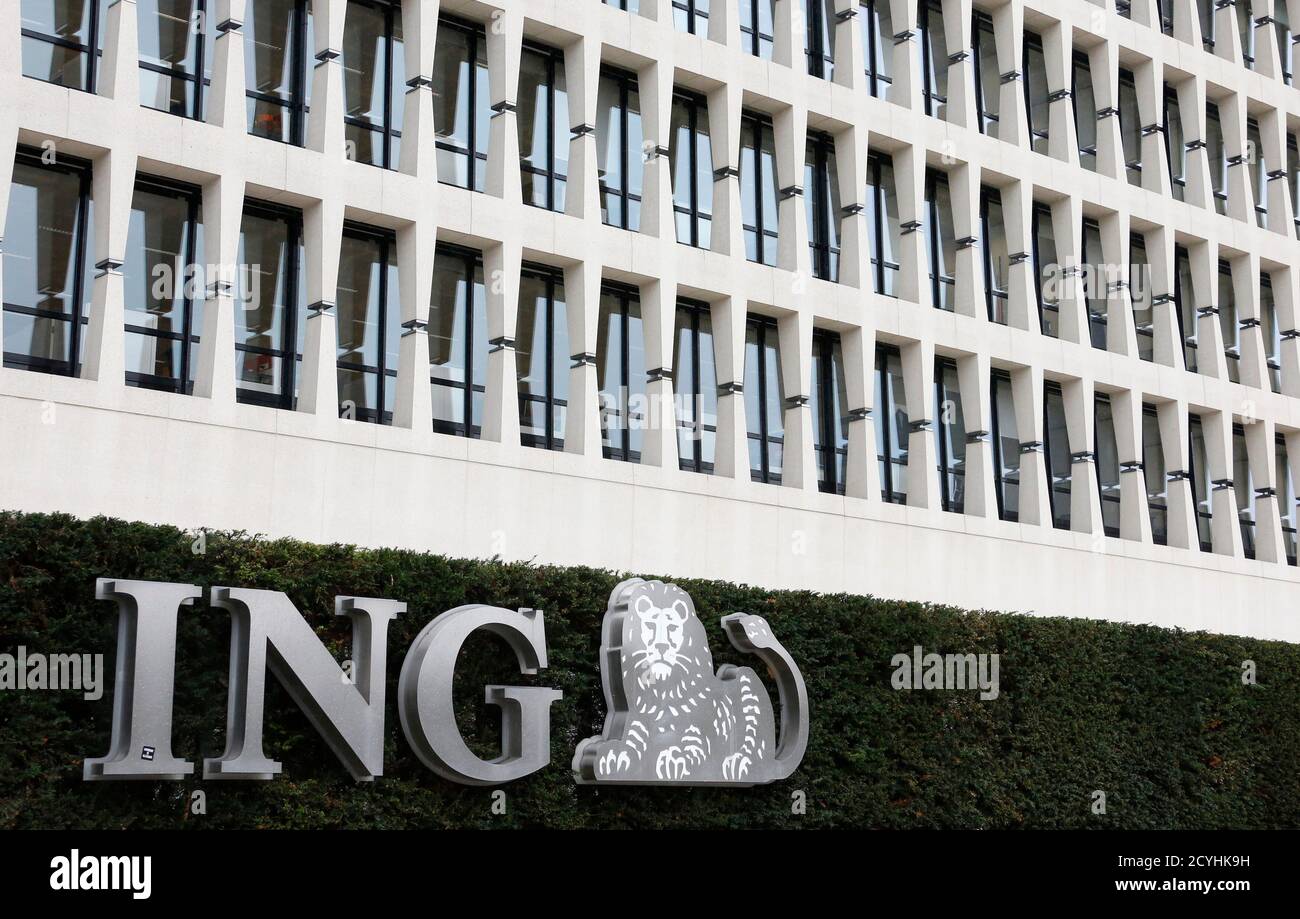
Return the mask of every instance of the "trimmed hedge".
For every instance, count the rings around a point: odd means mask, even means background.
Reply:
[[[270,782],[85,783],[81,761],[109,749],[112,686],[94,703],[75,692],[0,691],[0,827],[262,828],[569,827],[1013,827],[1238,828],[1300,827],[1300,648],[1290,644],[1094,621],[995,614],[858,596],[765,590],[713,581],[674,579],[691,593],[709,633],[716,664],[748,662],[723,637],[717,618],[737,609],[764,615],[803,669],[813,712],[810,742],[801,768],[784,783],[748,789],[597,789],[575,785],[568,766],[578,740],[598,732],[604,716],[598,664],[600,621],[618,574],[585,568],[560,568],[208,533],[205,554],[192,552],[193,536],[173,528],[67,516],[0,513],[0,652],[104,653],[107,683],[112,683],[115,607],[93,600],[96,576],[280,589],[294,601],[339,660],[348,657],[349,623],[331,614],[335,594],[389,597],[409,604],[389,633],[385,774],[371,783],[354,783],[275,680],[269,680],[265,750],[283,763],[284,773]],[[507,814],[492,815],[492,790],[453,785],[424,768],[409,750],[396,713],[396,679],[409,643],[433,615],[468,602],[544,609],[550,666],[536,677],[520,676],[503,641],[476,635],[461,655],[456,693],[462,732],[480,755],[491,755],[499,738],[496,712],[481,704],[486,681],[553,686],[565,694],[552,708],[552,763],[505,788]],[[173,749],[196,764],[223,751],[230,619],[205,598],[180,614]],[[890,658],[919,644],[928,651],[1000,654],[1001,697],[981,703],[975,691],[895,691]],[[199,787],[206,793],[206,815],[190,815],[190,794]],[[1256,662],[1258,685],[1242,685],[1244,660]],[[1092,791],[1106,791],[1106,815],[1092,814]],[[806,815],[792,815],[792,792],[806,793]]]

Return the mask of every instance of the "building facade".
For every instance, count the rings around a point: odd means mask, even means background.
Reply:
[[[967,607],[1118,619],[1300,641],[1294,460],[1300,453],[1299,94],[1294,87],[1291,21],[1300,22],[1300,0],[553,0],[12,0],[0,6],[0,324],[0,509],[98,515],[292,537],[951,603]]]

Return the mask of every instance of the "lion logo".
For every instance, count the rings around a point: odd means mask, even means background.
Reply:
[[[777,682],[781,707],[781,731],[778,745],[773,706],[766,688],[752,668],[724,666],[715,673],[707,635],[688,594],[675,585],[635,578],[620,583],[612,592],[602,627],[601,670],[607,713],[602,734],[579,743],[572,765],[579,783],[605,784],[756,785],[787,778],[801,761],[807,742],[808,718],[806,689],[800,671],[761,617],[737,613],[720,620],[734,647],[762,659]]]

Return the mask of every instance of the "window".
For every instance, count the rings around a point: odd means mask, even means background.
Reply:
[[[134,191],[124,268],[126,385],[184,393],[191,393],[204,295],[204,281],[194,270],[199,263],[202,241],[200,190],[195,187],[141,177]]]
[[[933,305],[937,308],[949,311],[955,310],[955,293],[956,243],[951,201],[947,175],[929,168],[926,173],[925,194],[927,213],[925,224],[926,241],[929,256],[931,292]]]
[[[1048,85],[1045,59],[1041,37],[1027,30],[1024,34],[1023,53],[1025,105],[1032,149],[1038,153],[1049,154],[1049,133],[1051,96]]]
[[[562,274],[554,269],[542,267],[526,267],[521,274],[518,331],[517,371],[519,383],[519,411],[522,443],[527,446],[559,451],[564,449],[565,418],[570,370],[567,317]]]
[[[479,192],[484,192],[490,135],[491,101],[484,32],[478,26],[443,16],[438,21],[434,63],[433,88],[437,170],[440,182]]]
[[[1018,507],[1020,476],[1020,447],[1012,383],[1009,373],[995,368],[991,377],[992,439],[994,455],[995,483],[995,492],[1000,520],[1018,521]]]
[[[1044,449],[1046,457],[1049,502],[1052,516],[1053,526],[1059,529],[1071,529],[1072,455],[1070,449],[1063,397],[1060,384],[1047,380],[1044,384]]]
[[[142,105],[183,117],[202,120],[206,110],[206,88],[210,84],[214,37],[208,8],[213,0],[137,0],[139,18],[138,43],[140,58],[140,92]]]
[[[1157,0],[1156,5],[1156,12],[1159,19],[1159,27],[1162,32],[1167,35],[1172,35],[1174,30],[1173,9],[1173,0]]]
[[[91,187],[90,165],[60,155],[57,164],[43,164],[39,152],[20,149],[14,166],[3,238],[3,365],[71,376],[77,375],[81,357],[81,344],[92,298]]]
[[[821,492],[843,494],[845,490],[845,471],[848,450],[847,425],[848,401],[845,371],[839,334],[823,330],[815,330],[813,339],[812,388],[810,404],[814,431],[814,451],[818,473],[818,486]]]
[[[1084,217],[1082,227],[1081,269],[1083,276],[1091,342],[1094,348],[1105,350],[1107,346],[1107,266],[1103,256],[1099,223],[1095,219]]]
[[[900,354],[897,348],[886,345],[878,345],[875,357],[875,394],[876,436],[882,499],[888,503],[907,504],[907,473],[909,442],[911,427],[907,411],[906,394]]]
[[[1097,108],[1088,55],[1083,52],[1075,52],[1073,56],[1072,81],[1072,92],[1074,103],[1075,122],[1080,166],[1096,172],[1097,136]]]
[[[1287,133],[1287,181],[1292,200],[1294,220],[1297,235],[1300,236],[1300,146],[1297,142],[1296,134]]]
[[[1009,276],[1009,254],[1000,191],[983,185],[981,189],[980,214],[986,305],[989,321],[1006,325],[1008,320]]]
[[[345,129],[349,158],[362,163],[394,169],[399,161],[403,106],[405,68],[401,10],[401,4],[377,0],[349,0],[344,28],[342,56]]]
[[[1288,86],[1293,84],[1293,38],[1289,22],[1289,16],[1286,2],[1274,2],[1272,17],[1279,53],[1283,80]]]
[[[20,14],[21,24],[22,73],[26,76],[83,91],[95,93],[100,59],[99,50],[106,25],[108,0],[21,0]]]
[[[832,282],[838,281],[839,254],[840,202],[834,143],[829,135],[809,131],[806,143],[804,178],[807,226],[812,270],[815,277]]]
[[[1051,209],[1047,204],[1035,202],[1032,211],[1033,255],[1035,273],[1037,280],[1035,287],[1042,334],[1059,339],[1059,302],[1057,278],[1059,271]]]
[[[1175,246],[1175,266],[1174,289],[1175,311],[1179,332],[1183,345],[1185,369],[1191,372],[1197,372],[1198,323],[1189,253],[1183,246]]]
[[[673,201],[678,242],[707,249],[710,245],[713,176],[707,101],[697,94],[678,91],[673,96],[670,150],[670,158],[673,181]]]
[[[780,485],[783,462],[783,384],[779,350],[777,323],[769,319],[751,316],[747,321],[745,359],[745,374],[743,388],[746,407],[749,455],[752,481]]]
[[[867,196],[869,245],[873,289],[875,293],[893,297],[897,295],[898,276],[900,271],[899,255],[901,232],[897,194],[891,155],[871,151],[868,157],[868,181]]]
[[[1281,339],[1274,294],[1270,276],[1266,273],[1260,273],[1260,323],[1267,369],[1270,385],[1273,392],[1280,393],[1281,373],[1280,353]]]
[[[966,426],[964,420],[957,364],[949,359],[937,358],[935,366],[935,397],[936,415],[939,420],[938,435],[938,450],[941,505],[944,510],[959,513],[964,512]]]
[[[1285,437],[1279,433],[1275,438],[1276,484],[1277,500],[1281,523],[1283,546],[1288,565],[1297,565],[1297,535],[1296,518],[1297,494],[1287,451]]]
[[[886,98],[892,83],[892,60],[894,41],[890,0],[860,0],[858,13],[868,90],[873,97]],[[741,0],[743,6],[748,0]]]
[[[709,0],[672,0],[674,22],[676,29],[692,34],[706,36],[708,32]]]
[[[296,211],[249,201],[244,210],[240,239],[239,307],[235,311],[234,323],[237,393],[238,401],[286,409],[294,409],[298,376],[298,363],[305,331],[302,298],[302,216]]]
[[[1234,6],[1240,40],[1243,61],[1243,65],[1248,69],[1253,69],[1255,60],[1254,23],[1251,12],[1250,3],[1245,0],[1239,0]]]
[[[1257,120],[1251,117],[1247,122],[1247,138],[1246,159],[1253,196],[1254,210],[1258,227],[1266,227],[1268,207],[1268,169],[1264,145]]]
[[[1001,81],[996,46],[996,36],[992,18],[989,14],[975,10],[972,28],[973,73],[975,82],[975,95],[978,114],[978,122],[981,133],[996,137],[999,118]]]
[[[363,422],[385,424],[391,423],[400,346],[399,280],[395,236],[387,231],[347,224],[342,239],[338,287],[338,338],[337,369],[341,416]]]
[[[440,243],[436,248],[428,334],[431,368],[433,430],[442,433],[473,438],[480,437],[484,414],[488,352],[486,295],[481,254],[475,251]]]
[[[941,4],[940,0],[919,0],[918,22],[921,40],[924,109],[926,114],[941,119],[945,117],[947,89],[948,52]]]
[[[1142,462],[1153,543],[1166,546],[1168,542],[1168,522],[1167,469],[1159,425],[1157,407],[1144,404],[1142,423]]]
[[[1220,259],[1218,265],[1218,306],[1220,326],[1222,331],[1228,377],[1231,382],[1240,382],[1240,354],[1239,329],[1235,299],[1235,293],[1230,263],[1226,260]]]
[[[674,361],[674,388],[677,400],[677,431],[680,469],[711,474],[714,470],[717,423],[717,383],[711,315],[707,304],[679,299],[676,317],[676,347]]]
[[[742,218],[748,259],[767,265],[776,265],[778,252],[779,215],[777,202],[776,166],[772,123],[768,117],[746,113],[742,119],[740,174],[742,205]]]
[[[1212,53],[1215,43],[1215,7],[1218,0],[1196,0],[1197,10],[1203,47]]]
[[[1206,102],[1206,133],[1207,159],[1216,211],[1221,215],[1226,213],[1227,194],[1226,175],[1228,166],[1218,107],[1213,102]]]
[[[1202,551],[1212,552],[1212,493],[1206,445],[1201,419],[1198,415],[1189,415],[1189,476],[1193,501],[1196,513],[1198,540]]]
[[[742,36],[742,45],[748,53],[766,60],[772,60],[774,44],[774,28],[773,23],[775,0],[739,0],[739,17]]]
[[[1142,125],[1134,76],[1131,71],[1121,68],[1119,72],[1118,89],[1118,113],[1124,162],[1127,179],[1130,185],[1142,187]]]
[[[524,48],[521,56],[518,120],[522,198],[525,203],[557,212],[564,212],[570,134],[563,51],[529,45]]]
[[[806,23],[805,50],[807,59],[808,73],[813,76],[829,80],[833,79],[834,63],[834,38],[836,23],[835,0],[802,0],[805,10]]]
[[[312,13],[308,0],[268,0],[247,5],[243,30],[245,39],[245,70],[248,128],[250,134],[300,146],[305,144],[305,117],[310,100],[311,80],[307,70],[307,61],[314,48]]]
[[[1252,559],[1256,557],[1255,527],[1256,515],[1254,481],[1251,472],[1245,435],[1243,425],[1234,424],[1232,437],[1233,457],[1232,485],[1235,497],[1242,542],[1245,557]]]
[[[603,223],[635,232],[639,227],[643,166],[642,149],[643,137],[636,76],[619,71],[603,70],[599,81],[597,120],[597,153]]]
[[[1094,462],[1097,479],[1104,535],[1115,537],[1120,536],[1120,469],[1112,406],[1108,395],[1096,394],[1094,401]]]
[[[1172,195],[1177,201],[1185,200],[1186,174],[1186,164],[1185,133],[1182,126],[1181,113],[1176,90],[1165,83],[1164,90],[1164,133],[1168,166],[1170,175]]]
[[[619,285],[607,285],[602,289],[597,334],[597,367],[604,457],[611,459],[640,462],[643,431],[646,425],[646,372],[643,329],[639,298],[636,290]]]
[[[638,0],[602,0],[606,5],[610,5],[622,11],[630,12],[634,14],[638,13]]]
[[[1143,233],[1133,232],[1130,236],[1128,267],[1128,286],[1132,305],[1139,358],[1151,362],[1154,354],[1154,321],[1152,280]]]

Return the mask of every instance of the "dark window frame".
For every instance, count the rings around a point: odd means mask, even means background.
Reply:
[[[691,375],[692,385],[689,392],[683,392],[680,388],[680,374],[675,374],[674,383],[676,395],[680,398],[689,397],[692,401],[693,424],[683,424],[681,418],[677,417],[677,427],[714,434],[716,459],[717,418],[711,427],[703,421],[703,392],[701,379],[702,367],[701,352],[702,346],[701,317],[708,315],[711,321],[711,310],[707,303],[679,297],[676,306],[678,319],[688,316],[691,323],[686,327],[689,355],[675,354],[676,360],[689,359],[692,370]],[[692,436],[692,454],[689,458],[679,455],[679,470],[713,475],[716,463],[704,461],[704,436]],[[675,325],[675,336],[680,343],[682,325]],[[713,340],[713,334],[710,330],[710,347]]]
[[[354,4],[382,10],[385,22],[383,39],[385,43],[383,84],[384,88],[384,114],[382,127],[377,127],[368,120],[344,114],[344,125],[379,136],[382,147],[382,164],[365,163],[394,171],[398,166],[394,152],[395,142],[400,142],[402,131],[392,129],[395,105],[398,101],[393,98],[393,50],[395,42],[395,18],[401,11],[400,0],[345,0],[349,6]],[[443,21],[443,17],[439,18],[439,26]]]
[[[184,68],[167,67],[142,60],[138,61],[139,69],[192,84],[192,95],[187,96],[187,111],[182,115],[178,113],[145,105],[141,107],[203,122],[205,109],[205,92],[211,85],[211,79],[205,75],[207,68],[207,35],[212,22],[207,10],[209,0],[194,0],[196,6],[192,10],[188,28],[192,32],[196,19],[203,27],[197,34],[195,51],[194,72],[190,72]]]
[[[27,28],[20,28],[20,55],[22,38],[41,42],[76,52],[86,57],[85,86],[71,86],[65,83],[55,83],[48,79],[31,76],[22,71],[22,62],[19,63],[20,71],[24,77],[61,86],[81,92],[96,94],[98,90],[98,80],[102,56],[103,33],[108,25],[101,21],[101,7],[105,13],[108,8],[99,0],[86,0],[90,4],[88,30],[91,44],[87,45],[64,38],[60,36]],[[22,0],[12,0],[20,4]]]
[[[949,438],[944,431],[943,411],[945,390],[944,373],[949,370],[958,375],[957,397],[961,397],[959,372],[955,359],[937,355],[935,359],[933,385],[934,389],[938,470],[940,489],[940,506],[943,511],[955,513],[964,513],[965,475],[964,456],[962,468],[958,470],[949,454]],[[954,486],[956,478],[962,478],[962,499],[953,498]],[[963,423],[960,439],[965,442],[964,408],[962,414]]]
[[[1099,507],[1105,536],[1116,538],[1120,537],[1120,527],[1106,524],[1106,507],[1107,503],[1115,505],[1116,519],[1122,519],[1122,506],[1121,493],[1123,472],[1119,452],[1114,410],[1109,394],[1099,392],[1094,394],[1093,405],[1093,457],[1094,481],[1097,487]],[[1113,494],[1107,494],[1107,483],[1102,481],[1102,449],[1101,422],[1098,412],[1103,404],[1111,414],[1111,435],[1116,457],[1116,468]]]
[[[126,386],[191,395],[194,383],[191,353],[195,344],[201,347],[199,335],[195,333],[194,313],[195,299],[184,293],[181,332],[167,332],[130,323],[132,310],[125,310],[124,334],[169,341],[181,341],[179,378],[166,378],[129,370],[125,372]],[[199,265],[197,253],[198,230],[202,222],[199,218],[202,206],[202,189],[196,185],[146,174],[138,174],[132,192],[143,190],[151,194],[176,198],[186,201],[188,211],[186,219],[188,227],[184,265],[191,266]],[[178,279],[182,291],[189,291],[192,285],[189,277]],[[203,302],[202,294],[197,301]]]
[[[998,368],[992,368],[990,379],[990,397],[991,437],[993,452],[995,494],[999,519],[1018,523],[1019,491],[1022,469],[1018,459],[1014,476],[1010,474],[1003,449],[1001,417],[999,411],[998,388],[1004,384],[1012,394],[1013,412],[1014,417],[1014,386],[1009,372]],[[1006,491],[1013,486],[1016,490],[1016,510],[1007,510]],[[1019,443],[1017,439],[1017,458],[1019,454]]]
[[[475,192],[481,191],[480,185],[487,174],[488,150],[479,150],[478,123],[478,110],[482,105],[478,91],[478,64],[480,45],[486,50],[487,44],[487,30],[478,23],[439,12],[438,17],[438,31],[446,28],[461,35],[465,42],[466,59],[469,63],[469,73],[465,81],[466,105],[469,115],[465,125],[467,147],[462,147],[439,135],[434,127],[435,148],[459,157],[465,161],[465,185],[452,181],[439,172],[438,180],[440,184]]]
[[[1052,464],[1053,444],[1050,405],[1052,396],[1059,400],[1062,407],[1062,414],[1066,413],[1062,388],[1059,382],[1046,379],[1043,384],[1044,388],[1043,409],[1043,453],[1050,513],[1053,527],[1057,529],[1070,530],[1073,526],[1072,506],[1073,498],[1073,479],[1072,456],[1068,440],[1068,420],[1065,430],[1066,435],[1065,454],[1071,461],[1069,477],[1063,477],[1063,481],[1068,480],[1069,488],[1066,492],[1070,506],[1066,508],[1065,525],[1062,525],[1057,512],[1057,483]]]
[[[1000,101],[1001,85],[1000,81],[992,87],[985,86],[983,73],[984,55],[981,35],[993,35],[996,43],[996,32],[991,14],[975,8],[972,15],[971,42],[972,67],[977,115],[977,123],[980,133],[989,136],[996,136],[997,127],[1000,122]],[[998,111],[989,111],[987,107],[990,93],[997,97]],[[1001,73],[997,65],[995,45],[994,70]]]
[[[816,278],[834,283],[838,282],[841,249],[837,232],[832,243],[830,230],[832,226],[838,227],[841,215],[832,205],[829,185],[833,179],[838,182],[838,176],[831,176],[829,161],[835,154],[835,142],[831,136],[823,132],[808,131],[806,136],[805,155],[812,153],[812,187],[804,189],[807,200],[806,210],[812,210],[808,234],[812,273]]]
[[[901,352],[897,346],[881,343],[876,346],[873,371],[879,396],[873,412],[877,425],[877,459],[880,476],[882,502],[903,505],[907,505],[907,491],[897,491],[894,479],[894,465],[909,466],[911,445],[901,458],[895,459],[892,453],[892,445],[896,433],[894,429],[896,420],[889,408],[898,400],[893,390],[888,362],[891,357],[898,361],[901,376]],[[879,449],[882,444],[885,452],[880,454]],[[906,390],[902,402],[906,406]],[[910,416],[908,436],[910,441]]]
[[[475,289],[476,274],[482,275],[483,267],[482,253],[471,248],[439,241],[436,246],[436,254],[461,262],[466,293],[465,314],[465,333],[463,345],[463,382],[443,379],[431,374],[430,384],[461,392],[463,423],[433,417],[433,430],[437,433],[474,439],[481,439],[482,425],[474,423],[474,402],[477,394],[486,399],[486,386],[473,383],[476,366]]]
[[[289,282],[286,287],[280,347],[272,349],[235,342],[236,354],[244,353],[279,358],[281,362],[281,392],[273,395],[245,389],[236,378],[236,399],[241,403],[288,410],[295,409],[298,366],[303,357],[297,350],[299,314],[304,292],[300,283],[300,247],[303,241],[303,214],[295,208],[246,198],[242,216],[253,215],[263,219],[283,221],[288,229],[286,248],[286,272]]]
[[[556,397],[555,344],[556,318],[556,290],[563,287],[563,271],[544,264],[526,263],[521,268],[521,277],[530,275],[545,284],[545,354],[541,357],[545,370],[545,395],[539,396],[520,392],[516,383],[516,396],[519,403],[521,419],[525,417],[524,407],[526,403],[536,403],[544,406],[544,435],[538,437],[521,429],[521,445],[551,451],[564,451],[566,431],[557,428],[557,409],[562,408],[567,412],[569,400]],[[566,299],[565,306],[567,312],[568,306]],[[534,353],[533,360],[538,360]]]
[[[923,110],[927,116],[938,118],[937,109],[943,106],[945,116],[948,100],[948,93],[940,94],[935,86],[931,86],[931,73],[932,69],[937,73],[940,68],[947,69],[949,62],[947,56],[935,66],[936,62],[932,60],[933,55],[930,39],[930,16],[937,16],[942,24],[942,11],[941,0],[918,0],[918,26],[921,48],[921,82]],[[947,39],[945,29],[945,53]]]
[[[981,184],[979,204],[981,255],[984,273],[984,289],[987,314],[989,321],[1004,325],[1009,323],[1009,285],[1004,289],[995,287],[994,260],[992,249],[992,235],[989,219],[989,207],[995,203],[999,210],[1003,210],[1000,189]],[[1006,231],[1005,212],[1003,212],[1003,243],[1009,248]]]
[[[844,495],[848,461],[847,424],[843,418],[837,418],[835,413],[836,387],[836,347],[841,347],[839,372],[843,373],[841,336],[836,332],[823,329],[813,329],[813,351],[818,360],[813,363],[821,371],[812,382],[817,391],[817,416],[813,420],[815,427],[814,450],[815,458],[820,460],[818,483],[819,492]],[[843,447],[839,445],[841,431],[845,435]],[[839,474],[842,466],[846,475]]]
[[[614,297],[619,305],[620,326],[619,345],[620,390],[629,394],[629,400],[623,407],[627,414],[619,427],[611,430],[602,425],[602,452],[605,459],[634,463],[641,463],[641,451],[632,449],[633,422],[641,423],[643,419],[638,416],[634,418],[631,404],[632,384],[630,361],[631,348],[630,323],[632,303],[640,304],[639,290],[629,285],[606,281],[601,284],[601,297]],[[612,443],[616,435],[621,442],[616,445]],[[603,343],[598,340],[598,350]],[[598,366],[602,357],[598,354]]]
[[[344,221],[344,235],[380,243],[382,269],[379,273],[378,308],[377,323],[378,365],[348,362],[336,357],[335,368],[373,375],[377,378],[375,408],[355,407],[354,421],[387,425],[392,425],[392,413],[384,408],[387,403],[388,388],[391,380],[396,381],[399,368],[388,367],[386,337],[389,324],[389,277],[392,260],[396,253],[397,246],[396,233],[387,229],[352,221]],[[335,348],[336,354],[339,346],[336,340]]]
[[[249,134],[293,146],[304,147],[306,142],[306,120],[309,109],[306,99],[309,80],[307,62],[314,59],[314,51],[307,47],[308,29],[308,19],[312,15],[309,6],[310,0],[290,0],[294,4],[293,47],[291,65],[290,97],[287,101],[274,94],[262,92],[246,87],[245,97],[256,102],[277,106],[287,111],[289,116],[289,140],[285,141],[249,130]],[[246,47],[245,54],[250,54]]]
[[[614,67],[602,66],[600,72],[600,80],[608,79],[614,82],[619,91],[619,112],[617,127],[620,133],[619,150],[622,159],[618,173],[620,185],[616,187],[608,184],[604,175],[599,178],[599,192],[603,198],[614,197],[621,201],[619,212],[620,218],[616,223],[604,218],[605,225],[636,232],[632,225],[630,202],[636,202],[638,213],[637,223],[639,227],[639,210],[643,195],[631,191],[630,180],[630,171],[634,158],[642,155],[641,150],[633,151],[629,150],[628,110],[630,94],[634,86],[639,100],[639,82],[635,74]],[[604,215],[608,216],[607,206]]]
[[[540,43],[524,40],[521,54],[532,53],[546,60],[546,79],[545,86],[547,97],[546,140],[547,162],[545,170],[529,163],[524,155],[522,139],[520,145],[520,171],[534,176],[535,183],[540,179],[545,189],[546,205],[534,204],[525,193],[523,203],[553,212],[563,213],[563,205],[557,207],[557,190],[563,182],[567,198],[567,173],[561,174],[557,168],[555,152],[558,131],[570,132],[569,126],[556,124],[556,73],[565,74],[565,60],[563,51]],[[471,108],[470,124],[475,122]],[[478,81],[472,78],[469,82],[472,86]]]
[[[890,180],[895,186],[895,203],[897,199],[896,181],[891,154],[871,150],[868,154],[868,187],[873,198],[872,203],[873,224],[870,228],[870,264],[873,280],[873,289],[876,294],[897,298],[898,277],[901,272],[901,262],[887,259],[885,249],[887,209],[883,178],[883,167],[888,163]]]
[[[884,35],[879,34],[880,27],[878,9],[881,3],[893,20],[890,8],[890,0],[859,0],[857,15],[864,17],[863,54],[868,91],[872,97],[884,98],[893,83],[892,59],[885,61],[880,60],[881,56],[888,57],[894,45],[894,36],[892,32]],[[882,56],[877,54],[878,45],[884,52]]]
[[[672,199],[674,214],[674,237],[679,243],[698,248],[709,248],[708,242],[702,242],[701,237],[706,234],[711,242],[712,224],[712,210],[705,214],[701,209],[700,167],[699,160],[699,138],[702,134],[709,138],[711,150],[712,138],[708,132],[702,132],[699,127],[701,111],[708,118],[708,101],[703,95],[688,90],[674,88],[672,99],[673,106],[681,105],[685,110],[687,117],[687,130],[691,140],[685,153],[688,158],[687,176],[689,184],[687,205],[678,205],[676,193],[677,170],[674,163],[670,165],[672,176]],[[687,239],[682,239],[678,230],[677,217],[684,217],[689,231]],[[670,143],[672,152],[682,155],[674,130]],[[712,175],[712,163],[705,171],[706,175]],[[707,223],[707,231],[702,235],[702,230]]]
[[[755,363],[756,380],[752,382],[746,377],[742,385],[746,387],[757,385],[759,431],[747,430],[747,441],[759,441],[759,469],[754,469],[751,460],[750,471],[751,481],[775,485],[781,485],[784,468],[784,423],[780,437],[773,436],[769,428],[768,413],[769,390],[773,386],[778,387],[777,404],[783,416],[785,408],[784,395],[779,391],[781,379],[769,379],[766,356],[770,336],[775,336],[779,365],[779,332],[777,322],[768,317],[751,314],[746,318],[746,327],[757,330],[757,345],[758,357]],[[773,472],[771,468],[773,446],[779,446],[782,453],[781,472]]]
[[[741,137],[742,165],[744,160],[745,139],[747,135],[751,140],[754,153],[754,166],[756,174],[753,181],[755,226],[742,223],[743,233],[752,234],[755,244],[755,258],[749,260],[774,267],[779,256],[779,241],[780,231],[779,220],[780,182],[774,158],[772,173],[773,196],[777,201],[778,225],[775,235],[770,234],[765,225],[762,159],[764,134],[772,141],[772,148],[775,153],[774,125],[768,115],[746,110],[742,115]],[[772,248],[771,258],[769,262],[767,248],[769,240]]]
[[[41,150],[19,145],[15,157],[15,164],[37,169],[51,170],[74,176],[78,179],[78,212],[74,230],[77,242],[70,258],[73,264],[72,315],[0,301],[0,310],[6,313],[69,323],[69,360],[62,361],[5,351],[0,341],[0,366],[74,377],[79,376],[81,364],[81,346],[89,320],[85,299],[94,278],[87,278],[87,250],[91,228],[89,211],[93,200],[93,167],[91,162],[77,157],[60,154],[54,163],[46,163]],[[0,223],[0,238],[6,228]]]

